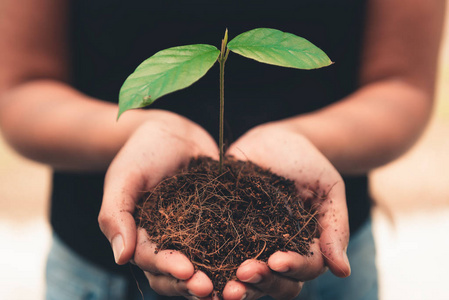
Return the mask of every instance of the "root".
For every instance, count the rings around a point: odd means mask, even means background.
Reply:
[[[310,201],[312,197],[323,197],[317,192],[309,193],[307,199],[301,199],[293,182],[276,175],[249,162],[226,159],[223,172],[218,173],[218,162],[205,158],[193,159],[187,169],[171,178],[167,178],[139,202],[135,216],[136,224],[146,229],[151,240],[158,245],[158,250],[168,249],[179,250],[191,260],[196,269],[200,270],[210,277],[216,290],[221,291],[228,280],[235,279],[235,272],[242,262],[248,259],[258,259],[266,262],[271,254],[277,251],[292,251],[309,256],[309,245],[318,234],[318,225],[315,217],[318,212],[304,201]]]

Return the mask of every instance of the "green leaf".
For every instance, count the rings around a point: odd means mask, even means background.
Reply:
[[[228,47],[231,51],[248,58],[261,62],[278,66],[302,69],[311,69],[320,68],[332,64],[332,62],[326,54],[320,49],[305,39],[292,34],[273,29],[265,28],[259,28],[240,34],[228,43]]]
[[[119,96],[119,112],[118,117],[127,110],[137,108],[145,107],[151,104],[157,99],[169,93],[185,88],[189,86],[204,76],[217,60],[220,52],[216,47],[210,45],[198,44],[196,45],[191,45],[175,47],[163,50],[157,53],[140,64],[136,69],[125,81],[121,88]]]

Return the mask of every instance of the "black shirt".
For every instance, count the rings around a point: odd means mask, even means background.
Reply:
[[[117,102],[120,88],[126,78],[140,62],[157,52],[168,47],[200,43],[211,44],[219,48],[225,29],[229,29],[230,39],[245,31],[260,27],[274,28],[304,37],[326,52],[335,64],[326,68],[308,71],[283,68],[259,63],[231,53],[226,66],[225,93],[226,141],[231,142],[256,125],[316,110],[340,99],[353,92],[357,87],[365,4],[361,0],[233,1],[161,1],[75,0],[71,2],[70,29],[72,86],[89,95],[106,101]],[[104,174],[81,174],[54,172],[53,177],[51,223],[56,234],[76,252],[92,262],[107,269],[129,274],[129,269],[115,265],[110,244],[99,229],[97,220],[102,198]],[[187,117],[201,125],[216,138],[218,134],[218,68],[216,64],[204,78],[187,89],[170,94],[156,101],[152,107],[174,111]],[[351,232],[355,231],[368,216],[370,207],[366,176],[345,177]]]

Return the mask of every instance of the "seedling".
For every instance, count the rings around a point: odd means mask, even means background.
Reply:
[[[206,74],[209,69],[218,61],[220,68],[220,99],[219,122],[219,167],[221,172],[223,164],[224,96],[224,68],[230,51],[248,58],[264,63],[285,67],[300,69],[314,69],[331,65],[331,61],[323,51],[305,39],[292,34],[273,29],[259,28],[238,35],[228,43],[228,31],[226,30],[221,46],[221,51],[212,45],[200,44],[174,47],[160,51],[140,64],[136,69],[126,80],[121,88],[119,98],[119,108],[118,119],[125,110],[146,107],[162,96],[190,86]]]

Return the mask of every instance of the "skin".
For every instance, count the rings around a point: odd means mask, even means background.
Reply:
[[[70,73],[67,66],[68,50],[65,42],[67,1],[37,0],[0,0],[0,127],[8,143],[26,157],[49,165],[56,169],[80,172],[107,170],[103,202],[99,217],[100,227],[111,243],[117,264],[125,264],[131,260],[144,270],[152,287],[161,294],[186,296],[191,299],[208,299],[214,287],[203,273],[195,273],[189,260],[180,253],[161,251],[156,255],[144,232],[136,230],[132,214],[140,191],[154,187],[162,178],[176,172],[191,156],[204,155],[217,158],[218,149],[209,134],[195,123],[174,113],[156,110],[126,112],[116,123],[117,106],[79,93],[66,83]],[[340,174],[362,174],[399,156],[415,142],[425,127],[432,109],[436,67],[445,1],[397,0],[370,0],[369,4],[359,89],[352,95],[316,112],[262,125],[252,129],[230,146],[228,153],[244,160],[249,159],[295,181],[298,186],[318,181],[321,187],[330,191],[329,200],[320,209],[327,214],[319,220],[322,227],[321,238],[312,245],[315,253],[323,253],[306,259],[294,253],[274,253],[267,263],[248,261],[241,265],[237,272],[238,281],[229,282],[224,291],[224,299],[254,299],[267,294],[277,299],[290,299],[300,292],[303,282],[317,277],[328,268],[337,276],[344,277],[351,273],[345,254],[349,235],[344,189]],[[277,155],[283,157],[283,161],[273,160]]]

